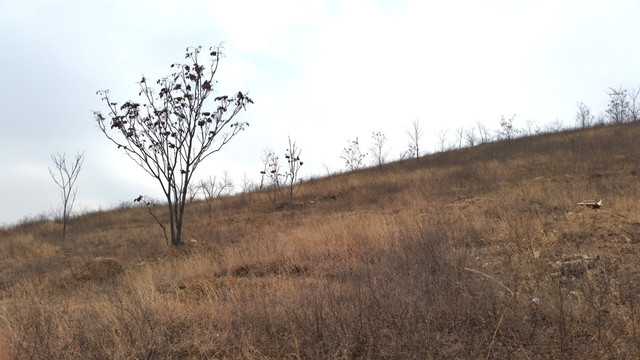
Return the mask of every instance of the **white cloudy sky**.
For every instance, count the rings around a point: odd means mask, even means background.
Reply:
[[[436,150],[436,132],[474,126],[478,121],[495,130],[502,115],[517,114],[516,125],[523,127],[527,120],[541,126],[557,121],[573,124],[577,102],[584,102],[597,114],[605,109],[607,88],[640,86],[640,2],[631,0],[585,1],[532,0],[528,1],[505,0],[401,1],[372,0],[172,1],[0,0],[0,167],[5,175],[0,178],[0,224],[9,224],[27,216],[51,212],[59,202],[58,190],[48,174],[51,153],[85,151],[85,164],[79,178],[76,211],[109,207],[143,194],[160,196],[156,184],[104,138],[97,128],[91,111],[106,111],[95,91],[109,88],[114,100],[135,99],[141,74],[154,80],[170,73],[169,64],[183,60],[186,46],[224,44],[226,55],[219,70],[219,93],[248,91],[256,103],[237,118],[251,123],[250,128],[199,170],[201,176],[220,174],[226,168],[238,183],[243,174],[257,180],[262,150],[267,147],[283,152],[289,135],[302,147],[306,177],[344,168],[339,156],[348,139],[360,138],[363,149],[369,146],[372,131],[381,131],[388,137],[391,157],[397,157],[407,144],[406,129],[414,119],[419,119],[425,131],[422,148]]]

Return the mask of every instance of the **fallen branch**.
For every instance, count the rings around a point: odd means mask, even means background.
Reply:
[[[581,205],[589,207],[593,209],[596,209],[601,207],[602,205],[602,199],[597,202],[594,200],[585,200],[581,202],[577,203],[577,205]]]

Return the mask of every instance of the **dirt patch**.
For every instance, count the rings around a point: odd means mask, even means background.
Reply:
[[[212,278],[197,278],[185,283],[178,286],[178,294],[180,299],[194,301],[198,302],[211,297],[219,286],[216,281]]]
[[[210,276],[196,276],[177,283],[164,283],[156,285],[156,290],[160,293],[183,301],[194,302],[198,302],[216,297],[217,291],[223,286],[220,279]]]
[[[237,277],[258,277],[282,275],[301,275],[307,271],[306,267],[294,264],[287,264],[282,262],[274,261],[275,262],[262,263],[248,264],[235,267],[230,272],[231,275]]]
[[[447,208],[451,210],[465,210],[472,207],[476,207],[480,202],[481,205],[483,201],[487,201],[488,200],[478,197],[474,198],[469,198],[461,199],[459,200],[446,205],[446,209]]]
[[[631,220],[626,216],[602,209],[593,209],[580,206],[566,214],[566,229],[563,235],[564,239],[582,242],[600,248],[604,248],[614,244],[635,244],[640,242],[640,224]]]
[[[595,268],[600,257],[598,254],[563,254],[560,260],[555,263],[552,267],[556,272],[556,276],[558,275],[574,277],[578,278],[583,276],[588,270]]]
[[[563,278],[563,286],[574,292],[582,291],[580,286],[584,281],[594,286],[602,283],[602,289],[606,289],[619,298],[621,291],[635,294],[640,287],[640,273],[636,270],[639,263],[637,259],[640,252],[640,224],[629,216],[617,212],[612,209],[594,209],[583,206],[576,206],[565,214],[564,220],[558,223],[556,231],[558,241],[554,256],[549,256],[549,262],[552,274]]]
[[[112,258],[99,257],[86,263],[84,266],[75,276],[77,280],[88,281],[92,280],[103,281],[113,279],[117,277],[125,272],[124,266],[116,259]]]
[[[8,341],[6,336],[5,335],[1,330],[0,333],[0,360],[8,360],[12,357],[10,357],[10,352],[9,341]]]

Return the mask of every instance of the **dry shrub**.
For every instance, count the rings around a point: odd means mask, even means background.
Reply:
[[[4,331],[0,331],[0,360],[7,360],[11,359],[10,356],[11,353],[10,346],[9,338],[6,336]]]
[[[112,280],[125,272],[125,268],[118,260],[111,258],[99,257],[86,263],[82,269],[76,274],[76,279],[85,281],[92,280],[102,281],[107,280]]]
[[[250,264],[238,266],[231,270],[231,275],[238,277],[257,277],[281,275],[299,275],[306,272],[306,268],[295,264],[292,265],[280,262],[272,262],[270,263],[266,263]]]

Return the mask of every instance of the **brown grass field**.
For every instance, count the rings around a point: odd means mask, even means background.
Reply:
[[[20,359],[575,359],[639,359],[640,351],[640,124],[630,124],[564,132],[481,145],[374,168],[309,181],[300,185],[295,207],[273,207],[266,193],[251,193],[218,199],[211,224],[205,203],[190,203],[185,218],[184,240],[197,239],[179,247],[166,246],[162,231],[143,208],[125,208],[82,215],[71,220],[66,241],[60,239],[61,224],[48,221],[29,221],[0,231],[0,357]],[[604,200],[599,210],[575,204],[585,199]]]

